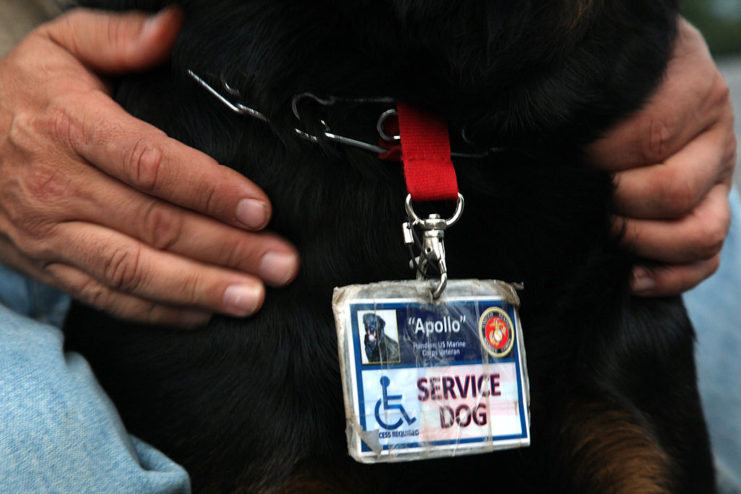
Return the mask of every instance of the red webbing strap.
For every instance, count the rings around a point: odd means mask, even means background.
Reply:
[[[431,115],[419,111],[401,102],[397,102],[398,122],[404,173],[408,192],[414,201],[458,200],[458,189],[456,175],[452,162],[448,129],[445,122]]]

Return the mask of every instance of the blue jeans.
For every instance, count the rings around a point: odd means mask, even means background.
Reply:
[[[127,434],[113,405],[98,384],[86,361],[79,354],[63,352],[63,335],[58,328],[69,301],[57,292],[20,276],[0,266],[0,491],[10,493],[124,493],[141,494],[190,493],[189,478],[184,469],[150,446]]]
[[[20,276],[0,266],[0,484],[5,492],[21,493],[72,492],[117,493],[186,493],[190,491],[188,476],[181,467],[150,446],[127,434],[112,404],[99,386],[85,360],[76,353],[64,353],[62,349],[63,336],[58,328],[66,309],[67,299],[57,292]],[[700,387],[717,462],[721,492],[741,494],[741,388],[741,313],[738,309],[741,285],[741,202],[735,190],[732,197],[733,224],[722,253],[722,264],[718,273],[684,297],[698,335],[697,355]]]
[[[724,493],[741,494],[741,202],[738,191],[734,189],[731,196],[732,224],[721,255],[721,267],[714,276],[686,294],[684,298],[689,314],[697,333],[696,357],[697,361],[699,384],[716,460],[720,490]]]

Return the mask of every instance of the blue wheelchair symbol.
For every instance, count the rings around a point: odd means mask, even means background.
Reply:
[[[386,376],[380,378],[380,383],[382,387],[382,398],[378,400],[375,406],[375,416],[377,423],[387,430],[394,430],[401,426],[404,420],[410,425],[416,421],[416,418],[410,418],[401,404],[389,404],[389,401],[401,400],[403,395],[388,395],[388,387],[390,383],[390,379]],[[403,418],[400,418],[392,424],[388,424],[383,421],[381,417],[380,410],[381,406],[383,406],[384,411],[393,410],[398,410],[401,414]]]

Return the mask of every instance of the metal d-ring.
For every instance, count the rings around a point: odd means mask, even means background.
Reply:
[[[398,117],[398,113],[396,109],[392,108],[383,112],[378,118],[376,127],[379,135],[384,141],[389,142],[400,142],[400,135],[389,135],[385,132],[384,127],[385,122],[389,117],[396,116]]]
[[[444,221],[446,228],[455,224],[461,217],[465,204],[462,194],[458,193],[458,197],[455,210],[452,216]],[[408,194],[405,201],[405,209],[410,219],[412,219],[414,224],[417,225],[423,224],[425,220],[422,220],[415,212],[412,205],[412,198],[411,194]]]

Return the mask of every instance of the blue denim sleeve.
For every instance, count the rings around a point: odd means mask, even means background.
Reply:
[[[0,264],[0,304],[11,309],[17,313],[38,321],[47,323],[60,328],[69,305],[69,297],[57,290],[20,274]]]
[[[190,492],[189,478],[184,469],[150,446],[128,435],[114,407],[95,379],[87,363],[79,354],[63,352],[63,334],[56,326],[26,317],[59,323],[67,303],[65,297],[8,271],[0,273],[0,305],[0,330],[0,484],[3,492],[22,493],[67,493],[71,492],[161,494]]]
[[[720,492],[741,494],[741,381],[741,306],[741,202],[738,191],[734,189],[731,196],[732,223],[721,254],[721,266],[716,274],[684,296],[689,314],[697,333],[697,360],[699,385],[714,451],[718,473]]]

